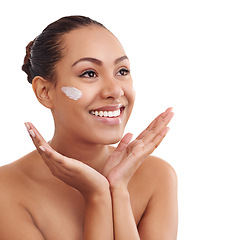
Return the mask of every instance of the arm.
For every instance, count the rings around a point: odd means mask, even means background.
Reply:
[[[100,196],[95,196],[85,200],[84,226],[84,235],[83,239],[86,240],[95,240],[99,239],[108,240],[112,240],[113,238],[113,230],[112,225],[113,227],[112,216],[112,202],[111,200],[110,191],[107,191],[106,193]]]
[[[131,178],[145,158],[149,156],[161,142],[168,130],[167,126],[173,115],[170,108],[157,117],[149,126],[146,130],[141,133],[136,140],[130,143],[131,139],[131,135],[127,134],[120,142],[117,148],[109,158],[101,174],[88,166],[76,160],[65,157],[55,151],[47,144],[31,123],[27,127],[35,145],[45,162],[54,176],[81,192],[85,200],[86,206],[85,211],[84,234],[84,239],[89,240],[104,239],[108,240],[113,238],[113,230],[114,232],[114,239],[119,240],[128,239],[135,240],[139,240],[140,238],[134,219],[129,196],[127,189],[128,184]],[[109,186],[111,190],[111,198],[110,195]]]
[[[148,167],[147,174],[143,173],[144,176],[142,181],[149,182],[151,186],[152,190],[151,198],[138,226],[136,226],[131,206],[129,193],[126,188],[119,191],[113,189],[112,194],[114,220],[116,240],[120,239],[157,240],[177,240],[178,211],[177,200],[177,177],[173,168],[165,162],[155,157],[150,156],[141,167],[140,172],[144,172]],[[149,172],[151,175],[151,180],[149,180]]]
[[[138,226],[139,234],[142,240],[177,240],[178,211],[177,196],[177,178],[176,174],[174,170],[170,165],[163,161],[155,157],[152,157],[146,161],[148,161],[150,166],[150,172],[154,175],[153,184],[153,191],[152,196],[149,202],[146,210]]]
[[[141,231],[138,232],[131,207],[130,199],[128,191],[128,183],[145,158],[149,158],[149,156],[159,145],[168,131],[167,126],[173,116],[170,108],[160,115],[150,124],[148,128],[139,135],[138,138],[129,144],[130,140],[129,134],[125,136],[119,144],[114,153],[110,156],[110,160],[111,170],[108,169],[108,160],[104,174],[107,178],[109,180],[112,197],[114,222],[114,235],[116,240],[123,240],[128,239],[135,240],[144,239],[159,239],[159,232],[153,231],[149,236],[149,231],[156,229],[154,228],[145,228],[141,227]],[[158,200],[165,197],[158,194],[159,199],[151,202],[153,207],[159,209],[158,213],[165,209],[159,207]],[[147,218],[146,223],[151,225],[152,221],[159,221],[159,215],[154,215],[153,218],[151,213],[151,218]],[[116,166],[112,166],[113,162],[115,162]],[[154,175],[159,176],[158,171]],[[175,190],[171,188],[171,192]],[[111,157],[115,160],[112,161]],[[163,228],[161,229],[165,232]]]
[[[147,207],[141,220],[137,226],[136,226],[132,210],[128,191],[124,190],[118,192],[113,190],[112,192],[114,219],[114,224],[119,227],[115,231],[116,239],[130,239],[153,240],[177,240],[178,211],[177,200],[177,177],[175,171],[166,162],[154,157],[149,157],[146,161],[145,165],[141,171],[143,171],[147,168],[150,168],[151,177],[153,192]],[[145,181],[149,181],[146,178]]]
[[[80,192],[85,200],[84,223],[83,230],[84,228],[83,240],[94,240],[98,239],[105,240],[112,240],[113,238],[112,206],[108,180],[98,172],[80,161],[63,156],[57,152],[45,141],[37,130],[32,124],[28,123],[27,129],[28,129],[34,143],[40,154],[54,176]]]
[[[115,240],[129,239],[134,240],[140,240],[140,237],[138,231],[133,214],[131,206],[129,193],[127,189],[123,189],[121,190],[113,190],[112,192],[113,212],[114,230]]]

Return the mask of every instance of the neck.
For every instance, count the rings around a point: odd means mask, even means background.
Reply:
[[[60,136],[55,132],[54,136],[50,142],[51,147],[58,152],[64,156],[78,160],[88,165],[98,171],[101,172],[105,162],[109,156],[111,149],[108,145],[94,144],[83,142],[77,142],[72,139],[70,139],[65,136],[64,137]]]

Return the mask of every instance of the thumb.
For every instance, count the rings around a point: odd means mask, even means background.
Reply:
[[[131,141],[133,136],[133,134],[131,133],[127,133],[121,140],[118,145],[116,149],[115,150],[115,151],[119,151],[120,152],[124,150],[128,145]]]

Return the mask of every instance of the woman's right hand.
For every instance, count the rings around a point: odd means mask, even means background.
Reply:
[[[173,116],[172,108],[168,108],[165,112],[162,113],[152,121],[152,122],[135,140],[131,142],[132,134],[129,133],[124,136],[120,142],[117,147],[109,157],[104,166],[102,173],[108,180],[110,185],[111,190],[116,189],[127,190],[128,184],[133,175],[142,163],[144,159],[148,157],[160,144],[170,128],[167,127]]]
[[[84,198],[90,198],[99,194],[100,195],[104,194],[107,191],[109,191],[109,184],[107,179],[102,175],[94,169],[83,163],[82,162],[62,155],[53,149],[44,139],[34,126],[33,124],[29,123],[25,123],[27,129],[39,153],[53,175],[68,185],[76,189],[81,192]]]

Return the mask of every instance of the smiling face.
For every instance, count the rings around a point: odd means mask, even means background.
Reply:
[[[127,122],[132,110],[135,96],[132,84],[132,79],[130,73],[130,63],[122,46],[112,33],[102,27],[92,25],[74,30],[63,36],[64,56],[58,63],[55,70],[56,74],[56,87],[51,91],[53,104],[52,111],[55,122],[56,130],[61,136],[91,143],[110,144],[118,142],[122,136]],[[79,98],[75,99],[69,97],[62,89],[72,89],[79,90],[82,94]]]

